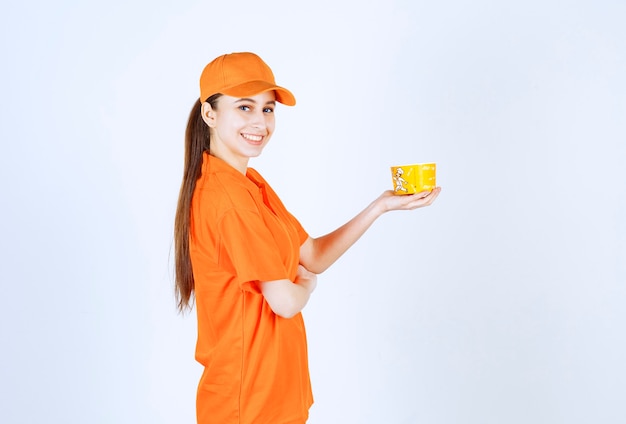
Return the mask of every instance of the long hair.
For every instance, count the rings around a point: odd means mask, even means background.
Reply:
[[[202,103],[199,98],[193,106],[188,119],[185,135],[185,152],[183,178],[180,190],[175,218],[174,233],[175,265],[175,294],[178,310],[182,312],[190,307],[190,302],[195,286],[190,255],[190,221],[191,203],[196,183],[201,174],[203,153],[210,150],[210,129],[202,118],[201,111]],[[217,106],[217,100],[222,94],[215,94],[206,100],[214,110]]]

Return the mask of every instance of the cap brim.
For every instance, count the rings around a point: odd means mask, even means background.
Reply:
[[[276,96],[276,101],[277,101],[288,106],[293,106],[296,104],[296,100],[293,94],[287,89],[265,81],[252,81],[221,90],[222,94],[234,97],[242,97],[251,96],[270,91],[274,91]]]

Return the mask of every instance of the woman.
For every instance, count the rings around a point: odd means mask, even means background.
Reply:
[[[192,109],[186,129],[184,174],[175,222],[176,291],[179,310],[185,310],[194,296],[198,319],[196,358],[204,367],[197,394],[197,423],[301,424],[306,422],[313,401],[309,378],[305,329],[301,313],[317,283],[316,275],[324,271],[342,255],[384,212],[403,209],[408,210],[430,205],[439,194],[440,188],[410,196],[395,196],[391,190],[385,192],[354,218],[330,234],[313,239],[285,208],[276,194],[259,173],[248,166],[249,158],[259,156],[272,136],[275,124],[274,112],[276,101],[293,107],[296,99],[289,90],[276,85],[272,70],[254,53],[233,53],[218,57],[206,66],[200,77],[200,97]]]

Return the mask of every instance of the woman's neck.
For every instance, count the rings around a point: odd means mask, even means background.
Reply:
[[[209,152],[211,155],[220,159],[228,164],[235,169],[240,172],[244,175],[246,175],[248,166],[249,158],[245,157],[240,157],[233,155],[223,154],[223,152],[215,151],[212,148]]]

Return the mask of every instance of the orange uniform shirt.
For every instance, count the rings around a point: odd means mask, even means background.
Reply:
[[[299,247],[309,237],[300,224],[286,209],[273,190],[254,169],[249,168],[245,176],[223,161],[204,153],[202,174],[197,183],[192,200],[190,250],[195,282],[195,301],[198,319],[198,337],[195,357],[204,367],[197,394],[197,416],[199,424],[303,424],[308,417],[308,411],[313,402],[309,376],[305,328],[301,313],[288,320],[275,315],[262,295],[256,282],[284,279],[294,280],[299,262]]]

